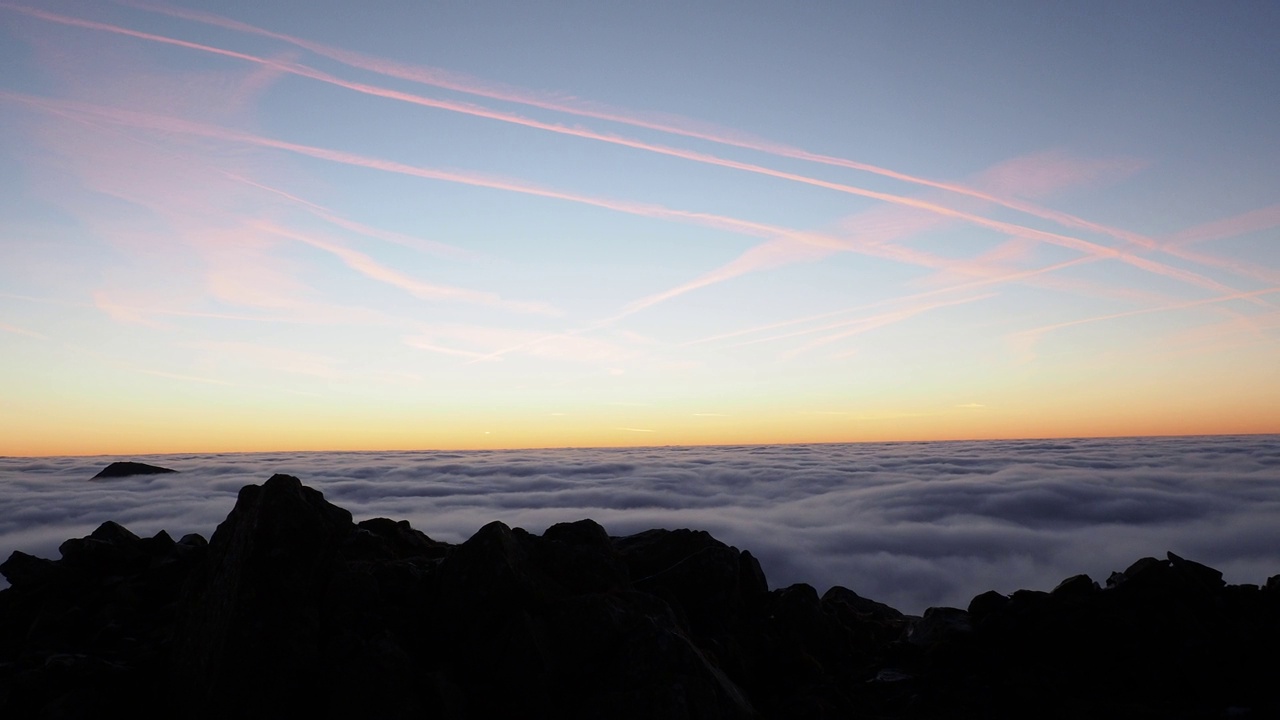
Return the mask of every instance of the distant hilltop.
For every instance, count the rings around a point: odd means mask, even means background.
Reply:
[[[1218,571],[1182,557],[1142,558],[1101,585],[1085,575],[1068,578],[1051,591],[986,592],[962,608],[931,608],[917,618],[838,586],[821,596],[807,583],[771,590],[756,558],[701,531],[657,529],[617,538],[591,520],[556,524],[539,536],[492,521],[461,545],[438,542],[403,521],[377,518],[360,522],[291,475],[275,475],[261,485],[246,485],[209,542],[199,535],[139,537],[114,521],[62,544],[58,561],[15,552],[0,567],[12,586],[0,592],[0,717],[288,717],[597,718],[1280,717],[1280,576],[1259,585],[1227,585]]]
[[[128,476],[173,473],[178,472],[171,469],[133,461],[118,461],[111,463],[95,475],[93,479],[115,478]]]

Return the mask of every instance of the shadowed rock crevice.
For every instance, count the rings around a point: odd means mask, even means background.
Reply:
[[[770,590],[756,558],[697,530],[654,530],[616,538],[590,519],[555,525],[539,536],[494,521],[459,546],[438,542],[403,521],[377,518],[359,522],[290,475],[276,475],[260,486],[247,485],[209,542],[197,535],[140,537],[112,521],[61,546],[59,561],[14,552],[0,567],[12,586],[0,593],[0,717],[71,717],[111,715],[194,717],[582,718],[1267,717],[1280,713],[1280,662],[1272,652],[1280,638],[1280,577],[1261,585],[1227,585],[1218,571],[1177,555],[1139,560],[1101,585],[1085,575],[1069,577],[1051,591],[983,592],[964,608],[932,608],[916,618],[839,586],[820,594],[806,583]]]

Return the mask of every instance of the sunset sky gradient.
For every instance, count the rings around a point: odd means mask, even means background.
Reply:
[[[666,2],[183,2],[0,2],[0,455],[723,444],[1280,432],[1280,6],[1273,2],[898,3]]]

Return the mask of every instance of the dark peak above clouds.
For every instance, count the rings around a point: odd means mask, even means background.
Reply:
[[[1275,646],[1280,642],[1280,576],[1259,585],[1228,585],[1217,570],[1176,555],[1138,560],[1100,585],[1085,574],[1067,578],[1052,590],[981,593],[964,608],[934,607],[915,618],[838,585],[821,595],[807,583],[771,590],[756,558],[701,531],[656,529],[616,538],[591,519],[553,525],[540,535],[491,521],[462,544],[441,543],[402,521],[379,518],[360,521],[290,475],[276,475],[261,485],[246,485],[208,543],[199,535],[140,537],[114,521],[62,544],[59,561],[15,552],[0,568],[12,585],[0,593],[0,717],[94,717],[114,713],[192,717],[350,716],[480,718],[500,716],[654,718],[945,717],[1267,717],[1280,712]]]
[[[124,477],[139,475],[147,475],[173,473],[178,471],[162,467],[133,461],[117,461],[111,463],[91,479],[104,479]]]

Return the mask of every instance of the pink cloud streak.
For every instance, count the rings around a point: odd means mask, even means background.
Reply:
[[[1238,215],[1191,227],[1166,238],[1162,244],[1162,248],[1180,247],[1191,244],[1229,238],[1280,226],[1280,204],[1275,204]]]
[[[1177,257],[1200,264],[1224,269],[1243,277],[1247,277],[1271,284],[1280,283],[1280,273],[1273,269],[1235,261],[1189,250],[1187,245],[1231,238],[1273,228],[1280,225],[1280,204],[1275,204],[1238,215],[1213,221],[1188,228],[1164,239],[1160,246],[1161,250]]]
[[[1150,272],[1221,293],[1235,292],[1233,288],[1198,274],[1079,238],[1041,230],[984,217],[931,202],[819,179],[702,153],[648,143],[623,137],[538,121],[469,104],[438,100],[346,80],[297,64],[283,62],[96,22],[63,16],[0,2],[0,6],[53,22],[109,32],[216,54],[278,68],[283,71],[376,96],[508,122],[558,133],[596,140],[707,164],[725,167],[815,186],[925,211],[1015,236],[1038,240],[1102,258],[1114,259]],[[1130,233],[1109,233],[1148,248],[1157,248],[1155,241]],[[986,193],[969,189],[962,194],[1007,206],[1008,202]],[[921,184],[957,192],[958,185],[922,181]],[[297,149],[305,146],[284,147],[283,141],[271,141],[283,149]],[[1102,231],[1102,225],[1089,228]]]
[[[1073,266],[1095,261],[1095,258],[1078,258],[1040,268],[1009,273],[896,298],[892,298],[804,317],[723,333],[687,342],[683,345],[693,345],[725,340],[761,332],[813,322],[842,315],[892,304],[911,302],[938,295],[1011,282],[1058,271]],[[776,337],[789,337],[843,326],[847,324],[843,322],[828,326]]]
[[[20,327],[4,323],[0,323],[0,331],[45,340],[49,339],[46,335]]]
[[[257,228],[265,232],[304,243],[334,255],[350,268],[371,279],[399,288],[418,298],[431,301],[456,301],[495,307],[518,312],[548,315],[558,315],[558,311],[544,303],[505,300],[496,294],[422,282],[381,264],[367,255],[335,243],[322,240],[313,235],[290,230],[267,223],[258,223]]]
[[[835,250],[861,251],[857,244],[819,233],[809,233],[716,214],[671,209],[660,205],[604,198],[551,189],[515,180],[467,172],[439,170],[335,150],[288,142],[187,120],[66,100],[54,100],[0,91],[0,98],[22,103],[51,112],[71,112],[84,114],[124,126],[214,139],[283,151],[336,163],[416,177],[567,201],[633,215],[665,220],[685,222],[746,235],[765,238],[784,236]],[[911,251],[904,249],[885,249],[887,254],[898,257],[910,256]]]
[[[742,346],[763,343],[831,330],[841,330],[817,339],[786,353],[786,357],[790,358],[829,343],[909,319],[923,313],[937,309],[970,303],[993,297],[998,293],[986,293],[959,299],[916,304],[909,307],[868,317],[844,321],[821,327],[772,336],[739,343],[735,346]]]
[[[1271,287],[1263,289],[1189,301],[1102,315],[1057,323],[1017,332],[1009,337],[1014,343],[1028,352],[1037,340],[1047,333],[1064,328],[1122,318],[1162,312],[1168,312],[1205,306],[1215,305],[1236,300],[1252,300],[1263,296],[1280,293],[1280,287]]]
[[[367,225],[338,215],[330,209],[280,189],[266,185],[234,173],[223,171],[229,178],[244,184],[284,198],[298,205],[311,214],[331,224],[364,236],[396,244],[429,254],[452,257],[470,257],[473,253],[460,247],[428,240]]]
[[[1139,234],[1103,225],[1076,216],[961,184],[934,180],[848,159],[811,152],[783,144],[747,136],[743,133],[671,116],[642,115],[593,103],[500,85],[437,68],[408,65],[276,32],[213,14],[134,0],[116,0],[122,5],[280,41],[356,68],[403,80],[492,99],[607,121],[779,156],[865,172],[912,184],[943,190],[993,203],[1069,227],[1091,231],[1128,241],[1149,249],[1157,247],[1154,241]],[[594,138],[609,141],[609,135]]]

